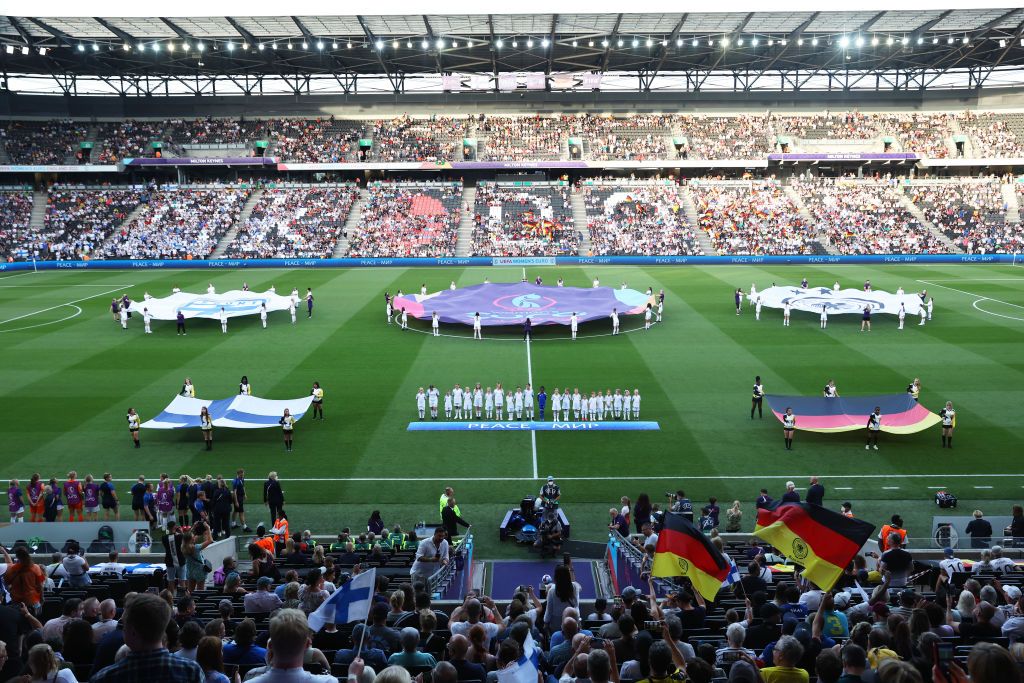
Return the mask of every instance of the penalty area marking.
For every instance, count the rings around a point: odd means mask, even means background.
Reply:
[[[68,306],[126,289],[129,287],[119,287],[117,288],[108,290],[97,294],[56,305],[11,318],[6,320],[0,321],[0,325],[2,325],[39,314],[43,313],[63,307]]]
[[[1024,318],[997,313],[989,311],[979,306],[980,303],[991,299],[983,298],[973,302],[972,307],[983,313],[994,316],[1024,322]],[[1004,301],[999,303],[1005,303]],[[992,299],[994,301],[998,301],[993,299]]]
[[[62,306],[69,306],[75,309],[75,313],[60,319],[28,326],[21,327],[13,329],[0,329],[0,333],[5,333],[21,331],[61,323],[79,316],[82,312],[81,308],[73,304],[65,304]]]

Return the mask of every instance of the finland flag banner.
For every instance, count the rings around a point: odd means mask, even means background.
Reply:
[[[289,410],[293,418],[297,421],[307,412],[312,400],[311,396],[290,400],[272,400],[244,395],[238,395],[227,399],[215,400],[206,400],[178,395],[160,414],[142,424],[141,428],[156,429],[200,428],[200,412],[202,407],[207,407],[214,427],[224,427],[248,429],[259,428],[278,427],[285,408]]]

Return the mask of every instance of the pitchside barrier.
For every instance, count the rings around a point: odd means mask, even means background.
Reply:
[[[291,268],[423,267],[456,266],[512,266],[516,267],[622,265],[653,266],[662,265],[737,265],[741,264],[774,265],[901,264],[1007,264],[1016,265],[1022,261],[1021,254],[990,254],[982,255],[950,254],[923,254],[919,255],[847,255],[731,256],[620,256],[494,257],[390,258],[264,259],[155,260],[34,261],[0,263],[0,271],[53,270],[204,269]]]

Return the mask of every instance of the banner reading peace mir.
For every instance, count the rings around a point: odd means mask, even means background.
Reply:
[[[796,310],[820,314],[823,306],[829,315],[842,314],[860,314],[868,304],[874,313],[898,314],[901,302],[905,307],[906,314],[911,316],[920,314],[921,300],[917,293],[893,294],[878,290],[865,291],[854,289],[834,290],[826,287],[810,288],[806,289],[793,286],[773,286],[755,294],[755,299],[760,298],[763,306],[771,308],[783,308],[786,303]]]
[[[518,325],[530,318],[532,325],[569,324],[572,314],[576,313],[579,322],[609,317],[614,308],[621,315],[643,313],[649,303],[655,305],[654,297],[631,289],[559,287],[520,283],[488,283],[423,295],[411,294],[396,297],[393,303],[395,312],[399,312],[404,308],[408,315],[428,321],[436,310],[442,322],[472,325],[475,313],[479,312],[482,326]]]
[[[268,312],[289,310],[290,297],[281,296],[270,290],[260,293],[249,291],[232,290],[219,294],[198,294],[179,292],[163,298],[150,298],[143,301],[132,301],[129,311],[141,315],[143,308],[147,308],[155,320],[175,320],[179,309],[186,318],[196,318],[219,319],[222,306],[228,317],[234,317],[259,314],[261,305],[265,303]]]

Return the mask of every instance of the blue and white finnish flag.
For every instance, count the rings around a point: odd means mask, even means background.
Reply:
[[[528,634],[523,645],[523,653],[519,659],[505,668],[497,671],[498,683],[537,683],[539,666],[539,654],[532,637]]]
[[[729,572],[722,584],[723,589],[741,581],[741,577],[737,566],[734,560],[730,557],[726,556],[730,566]]]
[[[363,621],[367,619],[372,602],[373,592],[375,586],[376,570],[374,568],[361,573],[348,582],[341,586],[308,617],[309,628],[314,632],[319,632],[327,623],[345,624],[357,621]]]

